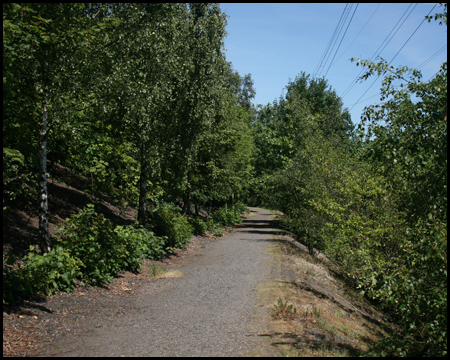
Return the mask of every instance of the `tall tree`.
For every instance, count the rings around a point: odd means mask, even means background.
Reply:
[[[99,23],[86,16],[85,5],[61,4],[45,4],[5,4],[3,9],[4,33],[4,85],[10,92],[18,94],[19,102],[8,96],[4,101],[4,118],[10,125],[22,127],[28,132],[40,134],[36,145],[31,142],[31,147],[39,146],[39,198],[40,204],[39,223],[41,250],[50,251],[50,238],[48,228],[47,157],[48,123],[52,124],[61,112],[72,104],[63,100],[64,96],[69,94],[76,102],[76,91],[80,84],[88,80],[80,68],[90,52],[100,30],[105,30],[110,21]]]

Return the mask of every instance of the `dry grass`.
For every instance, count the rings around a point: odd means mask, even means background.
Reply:
[[[151,261],[151,262],[149,266],[149,276],[152,278],[178,278],[183,276],[182,272],[178,270],[167,270],[167,269],[161,262],[157,261]]]
[[[358,356],[369,350],[374,343],[382,339],[386,334],[382,326],[387,324],[385,318],[370,304],[350,289],[340,280],[336,278],[325,263],[283,241],[276,241],[266,249],[271,258],[268,265],[277,270],[278,277],[261,285],[257,288],[260,305],[266,308],[265,328],[260,327],[258,331],[260,337],[265,339],[267,345],[278,350],[278,356]]]

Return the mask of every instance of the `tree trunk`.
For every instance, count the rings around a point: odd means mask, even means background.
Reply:
[[[140,180],[139,199],[138,220],[140,224],[145,227],[147,218],[146,210],[146,206],[147,178],[147,170],[148,156],[146,150],[145,144],[145,140],[142,140],[141,145],[141,165]]]
[[[39,228],[40,246],[42,253],[50,252],[50,238],[48,220],[48,201],[47,178],[46,174],[47,172],[47,149],[48,123],[47,100],[44,92],[43,99],[43,108],[42,125],[40,133],[40,153],[39,180],[38,178],[39,184],[40,203],[39,212]]]
[[[190,192],[189,190],[185,203],[185,214],[190,215],[191,215],[191,205]]]

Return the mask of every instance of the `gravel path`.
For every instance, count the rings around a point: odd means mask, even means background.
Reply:
[[[130,300],[129,312],[117,317],[114,321],[106,321],[88,330],[84,336],[65,337],[52,343],[51,352],[58,356],[236,356],[248,355],[255,343],[251,340],[255,334],[251,329],[252,320],[257,304],[257,285],[271,277],[271,269],[266,265],[268,258],[264,251],[275,231],[269,213],[263,209],[251,208],[252,214],[237,228],[230,234],[207,246],[192,262],[176,266],[184,275],[179,278],[167,278],[140,288]]]

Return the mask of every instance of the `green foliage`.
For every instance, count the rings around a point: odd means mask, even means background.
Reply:
[[[241,201],[237,201],[233,206],[234,211],[239,214],[243,214],[244,213],[249,214],[250,212],[247,208],[245,204]]]
[[[402,67],[395,69],[382,60],[378,63],[358,60],[369,69],[362,79],[375,75],[384,76],[381,104],[367,107],[364,111],[359,141],[347,125],[347,114],[339,108],[340,101],[326,87],[324,81],[311,81],[304,75],[289,85],[286,98],[262,108],[254,125],[255,142],[259,150],[255,159],[257,198],[261,204],[280,210],[285,214],[283,222],[302,243],[325,253],[343,272],[364,295],[379,302],[399,326],[400,330],[375,346],[373,354],[396,356],[414,355],[443,356],[447,354],[447,272],[446,268],[447,240],[446,234],[447,208],[447,67],[445,62],[434,78],[427,82],[422,82],[418,71]],[[397,80],[403,82],[401,87],[391,85]],[[445,15],[436,18],[447,20]]]
[[[399,263],[394,266],[394,270],[381,277],[382,283],[374,288],[372,297],[380,299],[386,308],[393,313],[402,326],[401,330],[375,346],[375,350],[382,351],[389,355],[414,355],[447,356],[447,234],[446,224],[419,220],[414,228],[407,229],[401,251],[402,256],[395,260]]]
[[[208,229],[208,224],[204,220],[197,216],[192,216],[188,218],[188,220],[191,225],[193,229],[193,233],[196,235],[203,235]]]
[[[151,232],[141,227],[127,226],[118,226],[114,228],[112,223],[101,215],[95,213],[93,205],[89,204],[77,214],[68,219],[66,225],[61,229],[62,233],[57,245],[48,253],[41,255],[31,248],[29,253],[23,258],[25,265],[16,270],[7,265],[14,263],[15,259],[11,254],[4,271],[4,303],[11,303],[36,293],[40,293],[50,295],[58,291],[69,291],[74,288],[76,279],[82,280],[85,284],[102,285],[111,280],[116,273],[121,270],[135,271],[142,268],[142,259],[160,260],[166,253],[166,237],[157,237]]]
[[[25,169],[25,160],[24,156],[20,151],[3,147],[3,210],[8,209],[16,200],[26,198],[34,195],[32,189],[28,186],[31,176],[30,172]]]
[[[153,229],[156,235],[166,237],[167,241],[165,245],[169,248],[183,248],[191,238],[193,233],[193,228],[187,217],[183,216],[179,207],[175,205],[162,202],[164,203],[159,203],[153,214],[154,225]]]
[[[382,343],[376,345],[375,349],[391,356],[423,355],[432,356],[445,356],[447,352],[447,287],[441,285],[447,283],[447,233],[446,229],[447,209],[447,68],[445,62],[436,76],[428,82],[420,82],[420,72],[403,67],[394,69],[383,60],[378,63],[360,62],[369,69],[364,78],[376,73],[385,75],[382,88],[382,105],[365,107],[364,120],[368,130],[367,137],[376,137],[366,140],[366,157],[372,161],[377,172],[382,174],[397,197],[393,206],[403,211],[402,226],[395,226],[397,250],[387,271],[376,271],[360,285],[371,297],[380,299],[383,305],[392,312],[401,326],[400,332],[391,336]],[[399,90],[391,86],[393,80],[405,81],[407,85]],[[418,100],[411,101],[414,94]]]
[[[252,197],[258,199],[261,204],[284,212],[295,211],[308,205],[308,200],[303,196],[309,196],[306,191],[302,190],[308,175],[303,175],[300,183],[295,179],[304,172],[311,174],[309,164],[309,156],[314,149],[310,150],[311,144],[325,140],[333,144],[340,144],[343,148],[352,147],[352,124],[347,110],[342,108],[342,101],[331,88],[324,79],[311,79],[305,73],[301,73],[296,79],[288,84],[288,91],[285,98],[261,108],[253,125],[255,143],[258,150],[254,159],[255,173],[256,179],[253,183],[257,192]]]
[[[376,73],[385,75],[382,88],[382,100],[387,100],[380,105],[365,107],[362,126],[367,126],[366,142],[368,146],[367,157],[377,166],[377,170],[389,179],[390,183],[400,196],[401,207],[409,209],[410,216],[424,217],[431,212],[441,220],[445,216],[447,200],[447,127],[446,121],[447,109],[447,66],[445,62],[436,76],[427,83],[421,82],[421,74],[404,66],[394,70],[383,60],[378,63],[366,62],[360,62],[369,68],[366,76]],[[400,90],[392,86],[393,80],[400,80],[407,83]],[[413,95],[418,99],[413,101]]]
[[[77,214],[66,220],[66,224],[60,229],[62,233],[58,243],[70,250],[73,256],[81,260],[83,264],[82,269],[83,277],[83,281],[88,284],[101,285],[110,281],[115,273],[126,267],[128,259],[125,244],[121,243],[120,238],[115,234],[113,224],[101,214],[96,213],[92,204],[89,204]]]
[[[237,97],[232,96],[232,89],[224,89],[221,98],[221,109],[211,120],[209,126],[205,127],[197,139],[195,151],[191,168],[186,177],[187,183],[184,189],[183,199],[187,199],[201,206],[206,206],[210,201],[224,203],[233,197],[239,199],[245,198],[248,191],[252,168],[251,161],[255,150],[251,127],[252,113],[237,104]]]
[[[23,271],[19,268],[13,268],[16,258],[11,252],[6,259],[3,264],[3,304],[10,304],[14,303],[19,300],[32,294],[31,284],[25,281],[23,274]]]
[[[22,268],[24,279],[31,287],[33,293],[39,293],[49,295],[58,291],[64,291],[68,292],[75,287],[75,280],[81,276],[80,269],[84,266],[80,260],[72,256],[69,250],[64,249],[62,246],[56,245],[49,253],[39,254],[31,247],[29,253],[22,259],[26,262],[23,268]]]
[[[66,221],[66,225],[61,228],[62,233],[58,243],[70,251],[73,257],[81,260],[82,264],[81,269],[83,281],[87,284],[102,285],[111,280],[113,275],[122,270],[135,271],[141,268],[141,260],[145,257],[156,259],[161,258],[165,253],[163,246],[164,240],[157,238],[150,232],[141,228],[125,227],[119,226],[115,228],[112,223],[101,214],[95,213],[93,204],[88,204],[88,206]]]
[[[59,291],[64,291],[69,292],[75,287],[77,278],[81,275],[80,268],[83,266],[81,261],[71,256],[70,252],[57,245],[48,253],[43,254],[38,254],[34,248],[30,245],[30,251],[23,259],[25,265],[19,268],[13,269],[9,266],[4,267],[3,284],[3,303],[12,303],[36,293],[46,295],[50,295]],[[14,263],[15,259],[11,254],[8,259],[9,264]]]
[[[212,224],[210,229],[212,234],[217,237],[222,237],[223,235],[223,229],[217,228],[217,225],[213,223],[214,224]]]
[[[235,212],[231,209],[228,210],[224,208],[220,208],[212,214],[212,221],[216,224],[223,226],[231,225],[235,223],[239,223],[241,220],[240,216]]]
[[[145,258],[153,260],[160,260],[166,253],[164,246],[166,241],[164,237],[156,237],[153,232],[141,227],[136,228],[132,226],[117,226],[114,230],[119,238],[121,243],[125,244],[128,255],[128,267],[133,270],[140,269],[142,265],[141,260]]]
[[[214,224],[222,226],[227,226],[236,224],[241,223],[242,219],[240,215],[243,211],[242,211],[242,203],[240,203],[236,206],[224,207],[220,208],[213,213],[211,217],[211,220]]]

